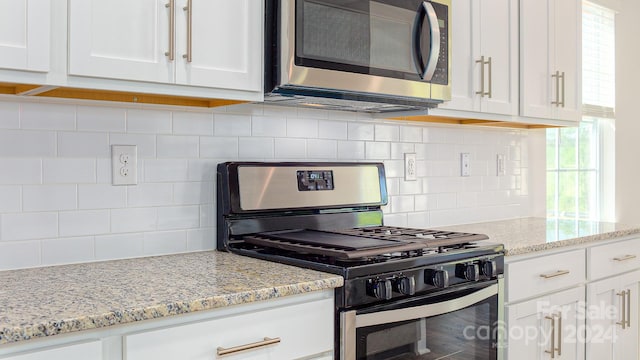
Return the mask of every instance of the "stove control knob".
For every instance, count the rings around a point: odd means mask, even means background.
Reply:
[[[391,280],[386,279],[378,279],[370,281],[370,284],[368,294],[378,299],[384,300],[388,300],[392,298],[392,285]]]
[[[444,288],[448,287],[449,283],[449,278],[447,270],[434,270],[430,269],[425,271],[425,283],[432,285],[438,288]]]
[[[394,284],[394,290],[404,295],[414,295],[416,286],[415,282],[415,278],[412,276],[403,276],[395,279]]]
[[[494,278],[497,277],[497,265],[495,260],[487,260],[482,262],[482,269],[481,267],[482,274],[490,278]]]
[[[456,277],[464,279],[471,281],[478,281],[480,277],[480,266],[475,263],[470,263],[466,264],[458,264],[456,267]]]

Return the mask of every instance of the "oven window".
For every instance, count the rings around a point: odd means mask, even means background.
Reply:
[[[356,351],[358,360],[411,360],[415,359],[426,360],[448,359],[453,360],[478,360],[497,359],[497,295],[465,308],[440,315],[421,318],[414,320],[390,323],[356,329]]]

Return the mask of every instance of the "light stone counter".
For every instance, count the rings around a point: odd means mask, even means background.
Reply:
[[[506,256],[521,255],[534,252],[613,239],[636,234],[640,234],[640,225],[631,225],[615,223],[530,217],[508,220],[441,227],[437,229],[487,234],[491,242],[504,243]]]
[[[222,252],[210,251],[194,253],[38,268],[0,272],[0,344],[12,343],[30,339],[115,325],[270,299],[339,287],[343,285],[343,278],[339,276],[250,258]]]

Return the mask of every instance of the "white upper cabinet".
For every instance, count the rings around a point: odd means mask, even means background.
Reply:
[[[520,82],[521,96],[521,116],[547,119],[564,120],[575,122],[581,120],[581,0],[520,0],[520,46],[521,78]]]
[[[123,0],[69,0],[69,74],[82,76],[217,88],[260,92],[262,80],[262,3],[246,0],[139,0],[134,2]]]
[[[518,109],[518,12],[517,3],[510,0],[456,0],[452,6],[452,100],[438,107],[445,109],[469,111],[508,115],[517,115]]]
[[[0,68],[6,69],[45,72],[49,71],[50,63],[50,33],[51,5],[50,0],[2,0],[0,4]]]

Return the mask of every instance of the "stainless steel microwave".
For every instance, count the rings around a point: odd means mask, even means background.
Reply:
[[[273,103],[372,112],[387,112],[430,108],[451,98],[450,83],[451,79],[450,34],[451,0],[421,1],[417,0],[266,0],[265,43],[265,101]]]

